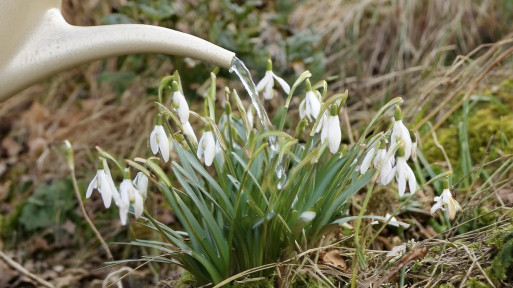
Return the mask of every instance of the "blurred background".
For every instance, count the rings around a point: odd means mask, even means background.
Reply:
[[[255,82],[263,78],[267,58],[272,58],[274,71],[291,83],[305,70],[313,72],[312,83],[327,78],[330,94],[350,89],[345,122],[344,141],[348,142],[360,136],[360,127],[368,122],[382,103],[400,95],[406,100],[404,113],[421,136],[424,156],[440,170],[451,168],[463,172],[470,167],[461,163],[462,154],[475,164],[487,157],[496,158],[511,152],[513,147],[513,89],[511,52],[513,15],[513,0],[417,0],[302,0],[259,1],[211,0],[147,0],[135,1],[63,0],[63,15],[70,24],[83,26],[131,23],[142,23],[171,28],[200,37],[234,52],[252,72]],[[54,76],[28,88],[0,104],[0,248],[27,269],[60,286],[79,287],[99,287],[110,270],[98,270],[106,259],[98,242],[83,220],[74,195],[62,148],[62,141],[68,139],[74,145],[77,177],[83,190],[95,173],[96,145],[124,158],[149,155],[148,138],[156,115],[155,101],[160,80],[178,69],[192,110],[200,111],[211,71],[216,73],[220,99],[225,86],[236,87],[245,98],[240,82],[227,71],[192,59],[155,54],[125,56],[85,64]],[[126,242],[131,239],[155,237],[141,225],[121,226],[115,209],[106,210],[97,195],[85,202],[87,210],[107,242]],[[145,285],[164,286],[182,273],[175,266],[150,263],[125,280],[134,287]],[[0,287],[33,286],[29,280],[0,260]],[[164,204],[160,195],[154,193],[146,205],[162,222],[177,227],[170,209]],[[124,245],[110,245],[116,259],[134,258],[152,253]],[[461,115],[465,115],[467,126],[466,151],[459,143]],[[513,202],[510,183],[505,184],[499,197],[505,203]],[[272,111],[284,102],[276,97],[265,107]],[[445,147],[445,151],[436,146],[436,139]],[[298,107],[297,97],[290,108]]]

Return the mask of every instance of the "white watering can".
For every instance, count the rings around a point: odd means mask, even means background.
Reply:
[[[0,0],[0,101],[4,100],[28,86],[56,73],[80,64],[110,57],[136,53],[162,53],[193,58],[229,69],[236,54],[197,37],[169,29],[150,25],[129,24],[86,27],[73,26],[67,23],[63,17],[60,10],[62,0]]]

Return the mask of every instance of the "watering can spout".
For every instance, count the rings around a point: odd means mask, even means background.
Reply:
[[[161,53],[189,57],[229,69],[236,54],[197,37],[169,29],[150,25],[129,24],[81,27],[69,25],[62,16],[60,9],[60,1],[52,0],[37,0],[44,2],[50,2],[59,7],[49,7],[34,19],[31,27],[24,30],[21,37],[16,35],[18,43],[0,51],[0,101],[7,99],[15,93],[51,75],[80,64],[116,56],[138,53]],[[14,0],[2,0],[17,5],[28,1]],[[4,12],[5,7],[0,6],[0,16]],[[0,26],[2,21],[0,17]]]

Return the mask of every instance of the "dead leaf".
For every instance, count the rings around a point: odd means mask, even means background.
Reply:
[[[21,145],[20,145],[14,140],[10,137],[7,137],[3,139],[1,144],[3,149],[5,149],[7,153],[7,155],[11,157],[14,156],[18,155],[18,154],[22,149]]]
[[[9,287],[9,282],[14,278],[18,276],[18,272],[14,270],[2,260],[0,260],[0,276],[1,274],[0,281],[0,287]]]
[[[325,264],[330,264],[336,267],[338,267],[344,270],[348,269],[347,268],[347,265],[345,261],[340,254],[341,253],[337,250],[333,250],[326,252],[322,259]]]

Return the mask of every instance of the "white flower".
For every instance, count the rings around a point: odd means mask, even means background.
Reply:
[[[394,158],[389,156],[388,160],[386,156],[387,153],[386,149],[382,147],[380,147],[376,153],[376,155],[373,162],[374,166],[374,167],[378,168],[381,167],[380,173],[380,177],[379,181],[381,185],[387,185],[391,180],[388,176],[393,172]]]
[[[136,176],[133,181],[134,186],[135,186],[142,197],[143,197],[144,201],[147,197],[148,179],[148,178],[144,173],[140,172],[139,171],[136,175]]]
[[[119,205],[119,212],[121,223],[122,225],[126,225],[127,221],[128,214],[129,210],[130,203],[127,191],[122,190],[121,193],[120,197],[121,199]]]
[[[158,124],[157,123],[154,128],[150,135],[150,146],[153,154],[155,155],[157,154],[159,150],[165,162],[169,162],[170,147],[170,143],[163,126]]]
[[[97,189],[100,193],[102,197],[105,207],[108,208],[110,207],[112,199],[112,193],[108,179],[108,177],[105,172],[105,170],[101,167],[97,172],[96,176],[92,180],[88,186],[86,193],[86,198],[90,197],[94,189]],[[100,166],[103,166],[102,163]]]
[[[181,124],[183,125],[184,133],[190,137],[195,143],[198,143],[198,141],[194,131],[190,123],[188,122]]]
[[[401,146],[398,153],[399,155],[397,159],[396,164],[392,169],[386,180],[388,184],[395,175],[396,180],[398,184],[398,191],[400,198],[404,195],[406,188],[406,182],[408,182],[409,189],[411,194],[415,193],[417,186],[415,176],[412,170],[409,166],[406,161],[407,161],[403,153],[403,149]]]
[[[179,117],[181,123],[183,124],[189,121],[189,107],[184,95],[182,93],[179,89],[178,85],[179,84],[175,81],[172,82],[173,94],[173,105]]]
[[[216,153],[216,143],[212,132],[210,131],[205,131],[202,136],[199,142],[197,152],[197,157],[201,160],[204,155],[205,166],[209,166],[212,164],[214,157]]]
[[[319,100],[316,96],[314,92],[310,90],[311,91],[307,91],[305,98],[300,104],[299,108],[300,116],[301,120],[305,117],[306,117],[311,121],[315,121],[319,115],[321,106],[321,102]]]
[[[299,217],[299,221],[306,223],[308,223],[312,221],[316,216],[316,212],[312,211],[306,211],[302,213],[301,213]]]
[[[386,213],[385,220],[386,218],[385,222],[389,220],[388,225],[389,225],[397,227],[401,227],[405,229],[409,227],[410,225],[406,223],[399,221],[394,217],[388,213]],[[380,223],[376,220],[370,223],[373,225],[378,224]]]
[[[290,86],[281,78],[276,75],[272,72],[272,64],[271,60],[268,60],[266,73],[259,83],[257,84],[257,88],[258,92],[264,91],[263,95],[265,100],[269,100],[273,98],[273,92],[274,80],[278,81],[282,88],[286,94],[289,94],[290,90]]]
[[[378,142],[376,142],[378,141],[374,142],[366,154],[361,164],[360,168],[360,172],[362,175],[366,173],[373,163],[376,163],[375,159],[377,155],[376,152],[376,146]]]
[[[120,198],[118,190],[117,190],[115,185],[106,159],[102,157],[101,159],[105,173],[107,176],[107,181],[108,181],[111,193],[116,205],[119,205]]]
[[[340,121],[338,115],[329,115],[326,120],[323,124],[321,135],[321,140],[323,144],[327,138],[328,144],[330,152],[334,154],[338,151],[341,141],[341,136]]]
[[[433,216],[436,212],[438,210],[446,211],[447,208],[448,210],[450,220],[454,219],[456,212],[461,211],[462,209],[460,205],[456,200],[452,198],[452,195],[449,189],[444,189],[441,195],[434,198],[435,203],[436,202],[433,206],[430,211]]]
[[[121,207],[126,206],[127,202],[126,199],[128,199],[128,203],[134,205],[134,214],[137,220],[142,214],[144,209],[143,202],[144,202],[143,198],[139,192],[134,186],[131,179],[124,179],[120,185],[120,192],[123,205],[120,207],[120,217],[122,222],[126,223],[126,215],[129,210],[125,207]],[[122,215],[122,209],[125,214],[125,216]]]

